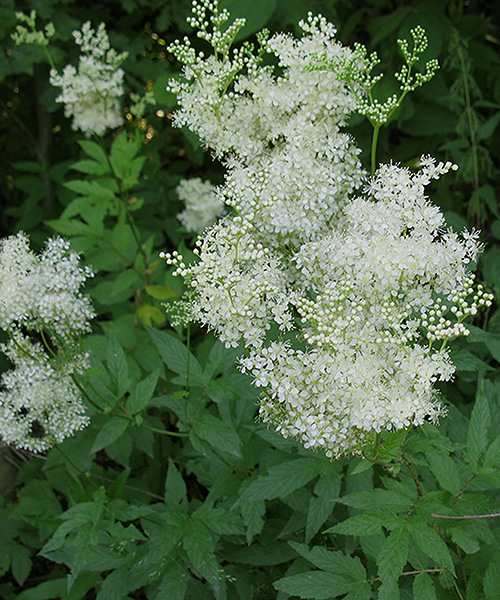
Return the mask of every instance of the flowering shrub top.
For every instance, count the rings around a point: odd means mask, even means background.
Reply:
[[[227,166],[226,180],[218,193],[234,211],[197,242],[198,263],[186,268],[179,255],[166,260],[179,263],[178,273],[188,279],[197,294],[191,305],[192,316],[215,330],[225,345],[236,346],[242,340],[247,350],[239,365],[264,389],[260,411],[262,419],[273,422],[282,434],[298,436],[308,447],[323,447],[330,456],[361,452],[371,433],[420,425],[426,418],[434,421],[446,411],[437,399],[434,382],[452,378],[454,368],[445,345],[448,339],[469,333],[461,321],[479,305],[491,303],[490,296],[479,289],[470,302],[474,277],[467,268],[479,251],[477,232],[457,234],[444,228],[444,217],[425,195],[425,186],[455,166],[422,157],[421,171],[413,174],[399,165],[381,165],[371,178],[365,175],[357,158],[359,150],[342,128],[352,110],[367,111],[361,83],[367,66],[359,46],[355,53],[336,42],[334,28],[321,17],[310,16],[301,26],[305,35],[298,41],[287,35],[260,36],[261,47],[256,55],[248,44],[231,53],[230,46],[241,23],[237,21],[221,32],[229,14],[204,0],[194,3],[192,23],[215,50],[211,57],[196,53],[187,40],[172,44],[171,50],[185,66],[186,82],[171,82],[180,104],[175,123],[190,126]],[[425,43],[420,29],[414,36],[415,52],[402,45],[411,67]],[[260,62],[265,51],[277,55],[281,72],[278,76]],[[282,332],[294,329],[297,337],[270,342],[267,333],[276,324]],[[319,70],[318,63],[327,64],[329,69]],[[405,84],[403,94],[414,89]]]

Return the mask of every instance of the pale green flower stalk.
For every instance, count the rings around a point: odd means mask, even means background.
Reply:
[[[16,17],[19,22],[14,33],[11,36],[16,45],[28,44],[29,45],[38,45],[43,48],[49,63],[52,68],[56,68],[47,47],[55,33],[55,29],[52,22],[46,24],[43,31],[36,28],[36,11],[32,10],[29,16],[22,12],[16,12]],[[26,26],[22,24],[24,22]]]

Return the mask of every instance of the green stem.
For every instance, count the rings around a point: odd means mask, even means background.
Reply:
[[[43,46],[44,51],[49,63],[51,67],[51,68],[57,71],[57,69],[48,50],[46,46]]]
[[[144,428],[156,433],[163,435],[167,435],[175,437],[187,437],[188,435],[187,433],[168,431],[170,430],[164,430],[153,427],[148,425],[144,423],[141,423],[140,427],[144,427]]]
[[[379,125],[374,125],[374,129],[373,133],[371,151],[371,174],[373,178],[376,170],[377,163],[376,156],[378,140],[379,133],[381,126]]]
[[[71,466],[91,483],[96,489],[99,489],[99,487],[90,477],[92,476],[91,473],[87,473],[81,470],[61,449],[57,444],[54,448],[60,452],[63,457]]]

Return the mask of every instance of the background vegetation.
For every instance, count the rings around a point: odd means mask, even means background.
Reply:
[[[186,257],[195,239],[175,219],[183,208],[174,189],[182,178],[199,176],[219,184],[223,172],[190,132],[171,128],[170,113],[176,105],[164,85],[179,68],[164,49],[172,39],[191,33],[185,22],[191,4],[183,0],[120,0],[93,2],[91,11],[73,0],[3,0],[0,9],[0,123],[2,195],[0,223],[2,237],[26,230],[36,247],[55,232],[66,237],[98,274],[86,287],[99,314],[85,343],[94,364],[87,391],[101,410],[89,407],[92,425],[41,457],[7,447],[1,449],[0,597],[8,600],[149,598],[170,600],[300,598],[497,600],[500,595],[500,430],[500,313],[496,305],[474,322],[471,335],[452,347],[458,376],[441,388],[450,413],[438,428],[428,424],[414,431],[386,435],[379,465],[356,459],[333,462],[278,435],[256,420],[257,392],[233,364],[235,355],[198,327],[172,327],[162,304],[181,295],[182,286],[157,254],[179,248]],[[438,57],[441,67],[431,82],[414,92],[381,134],[378,160],[414,165],[421,153],[456,162],[461,169],[442,178],[431,193],[453,228],[480,227],[486,248],[478,268],[479,276],[496,295],[500,294],[500,215],[498,207],[500,143],[500,8],[498,3],[456,0],[387,1],[229,0],[223,3],[236,16],[248,16],[245,37],[262,28],[293,31],[307,11],[320,12],[336,25],[342,43],[362,42],[380,54],[383,71],[394,72],[400,64],[396,41],[418,23],[426,29],[430,43],[425,58]],[[29,11],[36,8],[41,24],[52,20],[57,30],[50,49],[59,68],[78,59],[71,32],[87,20],[106,23],[113,48],[130,52],[125,64],[128,107],[133,104],[131,94],[152,90],[156,102],[140,118],[128,110],[126,126],[105,139],[105,147],[72,131],[48,79],[49,67],[41,47],[15,46],[9,37],[16,25],[15,10]],[[369,148],[370,125],[354,117],[351,130],[361,147]],[[392,93],[390,79],[378,90],[382,98]]]

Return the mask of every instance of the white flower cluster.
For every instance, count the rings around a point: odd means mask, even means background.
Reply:
[[[187,267],[177,253],[166,258],[197,292],[191,308],[192,316],[213,329],[228,347],[243,342],[247,351],[239,364],[264,391],[259,412],[265,421],[273,422],[284,436],[298,436],[307,447],[323,448],[329,457],[361,452],[371,433],[404,428],[437,418],[446,411],[436,397],[434,383],[450,379],[454,371],[446,346],[448,339],[469,333],[461,321],[493,299],[479,287],[475,293],[469,266],[480,250],[477,232],[458,234],[445,229],[444,216],[425,196],[425,186],[456,166],[423,157],[420,171],[414,173],[397,165],[382,165],[370,179],[363,173],[357,159],[358,150],[341,129],[350,113],[358,107],[352,89],[353,55],[334,40],[334,28],[321,17],[310,17],[302,26],[306,34],[300,41],[281,34],[263,42],[265,50],[278,56],[280,75],[276,77],[245,48],[231,55],[229,47],[217,33],[223,16],[209,0],[194,1],[195,21],[202,37],[213,44],[216,56],[205,58],[186,42],[173,44],[172,50],[185,65],[186,83],[172,83],[179,96],[178,125],[189,125],[227,164],[226,180],[219,193],[236,213],[205,232],[197,244],[198,263]],[[319,56],[326,57],[331,68],[321,74],[309,65]],[[208,22],[206,15],[209,9],[216,12]]]
[[[28,238],[23,232],[0,241],[0,328],[8,333],[9,341],[0,347],[13,364],[14,369],[3,374],[1,380],[4,388],[0,391],[0,434],[4,442],[36,452],[44,451],[86,425],[89,419],[85,416],[81,395],[72,379],[73,374],[82,374],[87,367],[87,356],[80,351],[79,336],[90,330],[89,320],[95,316],[89,300],[81,294],[80,288],[93,273],[90,268],[80,266],[77,254],[71,251],[68,242],[60,238],[50,239],[38,257],[30,250]]]
[[[186,65],[185,72],[188,82],[172,81],[169,88],[178,95],[180,109],[174,117],[178,126],[186,125],[198,134],[217,156],[226,158],[228,169],[226,184],[220,193],[224,202],[250,221],[259,231],[259,239],[269,246],[285,243],[298,247],[302,243],[324,233],[339,215],[350,194],[360,185],[364,173],[357,158],[359,151],[348,136],[340,130],[356,106],[355,97],[346,82],[344,70],[315,71],[308,68],[314,55],[324,55],[342,65],[352,57],[352,52],[335,41],[335,29],[325,19],[311,16],[301,24],[305,34],[299,41],[288,35],[279,34],[270,39],[261,38],[261,51],[255,56],[248,45],[230,54],[231,36],[218,34],[219,28],[228,16],[226,12],[212,14],[213,33],[208,33],[209,23],[203,21],[211,2],[204,1],[193,5],[201,36],[214,44],[216,55],[206,58],[203,53],[197,54],[187,41],[174,43],[169,49]],[[264,51],[274,54],[283,73],[275,78],[269,68],[261,67],[259,55]]]
[[[118,127],[123,123],[119,100],[123,94],[123,81],[124,71],[118,66],[127,58],[128,52],[118,53],[110,47],[109,39],[105,30],[105,24],[101,23],[96,31],[91,28],[90,22],[85,22],[80,32],[76,29],[73,33],[76,44],[80,46],[82,52],[77,70],[72,64],[65,66],[61,75],[53,68],[50,74],[50,84],[62,88],[62,93],[56,98],[56,102],[64,103],[66,117],[73,117],[72,128],[81,131],[88,137],[92,134],[103,135],[106,130]]]
[[[202,233],[206,228],[214,223],[224,213],[224,205],[216,192],[216,187],[209,181],[203,181],[201,178],[182,179],[176,189],[179,199],[185,202],[186,209],[176,216],[187,230],[198,233]]]

